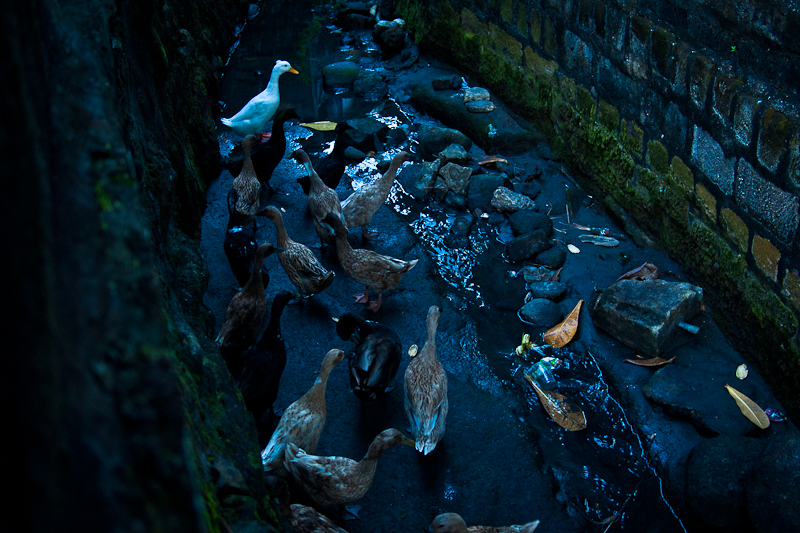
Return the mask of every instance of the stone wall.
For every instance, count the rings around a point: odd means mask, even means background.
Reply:
[[[247,11],[247,2],[209,0],[32,2],[3,2],[0,30],[0,116],[4,117],[0,138],[4,180],[0,204],[7,339],[0,392],[5,411],[0,474],[6,485],[0,508],[0,531],[272,531],[276,520],[264,485],[254,424],[213,341],[214,319],[202,301],[209,276],[198,244],[206,185],[220,173],[220,161],[212,117],[224,60]]]
[[[470,71],[521,115],[534,121],[593,195],[602,200],[644,245],[653,243],[668,250],[705,289],[716,320],[746,356],[759,363],[793,413],[799,413],[794,393],[800,382],[800,347],[797,334],[800,305],[800,255],[797,239],[800,180],[800,119],[797,90],[800,83],[800,41],[794,37],[800,14],[783,0],[751,0],[746,2],[599,0],[459,0],[424,2],[402,0],[398,7],[416,41]]]

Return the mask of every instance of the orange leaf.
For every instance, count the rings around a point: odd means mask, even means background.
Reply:
[[[549,416],[560,426],[569,431],[578,431],[586,428],[586,420],[585,415],[581,409],[565,396],[551,391],[543,391],[529,373],[524,376],[534,389],[543,407]]]
[[[481,166],[486,166],[500,162],[503,163],[508,163],[508,161],[500,156],[496,156],[486,155],[479,160],[478,164]]]
[[[629,271],[619,277],[616,281],[619,281],[624,279],[640,281],[658,279],[658,268],[654,265],[648,262],[646,262],[635,269]]]
[[[753,401],[748,397],[732,387],[726,384],[725,387],[729,393],[735,400],[743,415],[755,425],[762,429],[766,429],[770,424],[769,418],[763,410]]]
[[[565,319],[559,324],[553,327],[543,334],[543,340],[555,348],[559,348],[564,346],[570,342],[574,336],[577,330],[580,310],[583,300],[580,300],[575,307]]]
[[[658,367],[663,366],[672,362],[676,358],[674,357],[667,360],[660,357],[653,357],[655,358],[641,360],[625,359],[625,361],[638,366],[653,367]]]

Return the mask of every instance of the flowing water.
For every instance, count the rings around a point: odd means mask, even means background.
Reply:
[[[609,526],[630,531],[681,530],[682,526],[662,494],[661,483],[647,460],[642,438],[628,421],[623,408],[605,381],[595,352],[542,347],[520,355],[515,351],[523,333],[542,333],[525,325],[500,302],[513,301],[521,307],[525,285],[512,274],[521,268],[502,259],[504,242],[509,236],[508,225],[492,226],[486,217],[460,213],[439,204],[417,202],[396,182],[388,201],[396,216],[406,224],[433,266],[434,282],[445,299],[470,318],[464,331],[440,341],[439,350],[460,354],[446,364],[448,372],[487,392],[501,404],[511,405],[519,423],[530,430],[519,436],[535,448],[540,469],[554,480],[555,502],[588,519],[583,530],[604,530]],[[298,76],[284,75],[280,82],[284,101],[290,101],[305,120],[341,120],[371,116],[394,128],[401,128],[410,133],[406,142],[347,167],[350,182],[339,187],[357,189],[380,175],[377,162],[403,149],[416,152],[416,138],[411,127],[415,121],[432,120],[391,99],[367,102],[348,91],[327,91],[322,87],[321,66],[344,59],[373,61],[379,69],[378,54],[367,33],[343,46],[339,29],[329,24],[329,19],[313,22],[311,2],[289,2],[264,2],[264,10],[245,25],[230,59],[223,81],[223,116],[229,116],[265,85],[275,59],[287,59],[302,73]],[[585,431],[567,432],[547,417],[538,399],[521,376],[543,355],[558,357],[563,363],[555,369],[557,392],[568,397],[583,410],[589,423]],[[295,126],[287,126],[290,149],[302,145],[311,155],[331,150],[331,135]],[[464,239],[454,239],[450,230],[458,216],[466,216],[472,228]],[[237,140],[222,127],[219,143],[224,156],[230,153]],[[446,484],[434,489],[449,502],[460,487]],[[494,468],[491,462],[470,465],[477,470]],[[567,220],[563,216],[552,216],[556,222]],[[555,164],[541,160],[543,167]],[[393,394],[403,395],[401,386]]]

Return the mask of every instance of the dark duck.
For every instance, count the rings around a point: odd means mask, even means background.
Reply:
[[[333,228],[330,223],[322,221],[327,216],[335,217],[344,226],[341,203],[336,192],[326,185],[315,171],[306,152],[299,148],[292,153],[292,157],[307,170],[311,185],[308,195],[308,207],[312,215],[314,226],[322,244],[335,244],[336,236]]]
[[[265,435],[259,422],[261,417],[267,411],[270,416],[274,416],[273,405],[277,397],[281,378],[287,361],[286,347],[281,334],[280,321],[284,309],[290,300],[299,296],[287,291],[281,291],[274,298],[271,305],[270,318],[268,325],[258,342],[244,351],[241,355],[241,369],[234,377],[244,399],[247,409],[254,415],[259,435],[260,446],[265,446],[269,438]]]
[[[392,329],[386,326],[351,313],[347,313],[338,318],[336,331],[340,338],[351,341],[355,343],[354,351],[348,355],[351,390],[363,402],[373,401],[384,397],[394,389],[393,382],[398,371],[402,355],[402,345],[398,334]]]
[[[352,129],[344,121],[337,124],[335,131],[336,135],[332,152],[320,159],[314,167],[317,174],[323,182],[330,188],[335,190],[339,184],[346,168],[346,161],[344,153],[348,145],[344,134],[345,130]],[[311,181],[309,175],[295,179],[301,186],[305,194],[308,195],[311,188]]]
[[[266,258],[276,250],[270,243],[260,245],[256,251],[252,273],[249,279],[240,292],[236,293],[231,300],[227,308],[225,320],[215,341],[220,347],[220,351],[224,357],[232,362],[240,355],[242,351],[255,343],[258,338],[266,311],[266,298],[264,286],[260,271]]]
[[[227,198],[228,220],[227,228],[223,244],[224,251],[230,265],[232,272],[240,287],[244,287],[251,275],[256,251],[258,247],[255,236],[255,220],[253,216],[240,213],[235,207],[238,200],[238,194],[235,189],[230,189]],[[262,266],[261,271],[263,287],[267,287],[269,283],[269,274],[266,266]]]

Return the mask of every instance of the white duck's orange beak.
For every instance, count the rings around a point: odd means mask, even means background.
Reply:
[[[299,72],[295,69],[292,67],[287,71],[294,74],[299,74]]]

